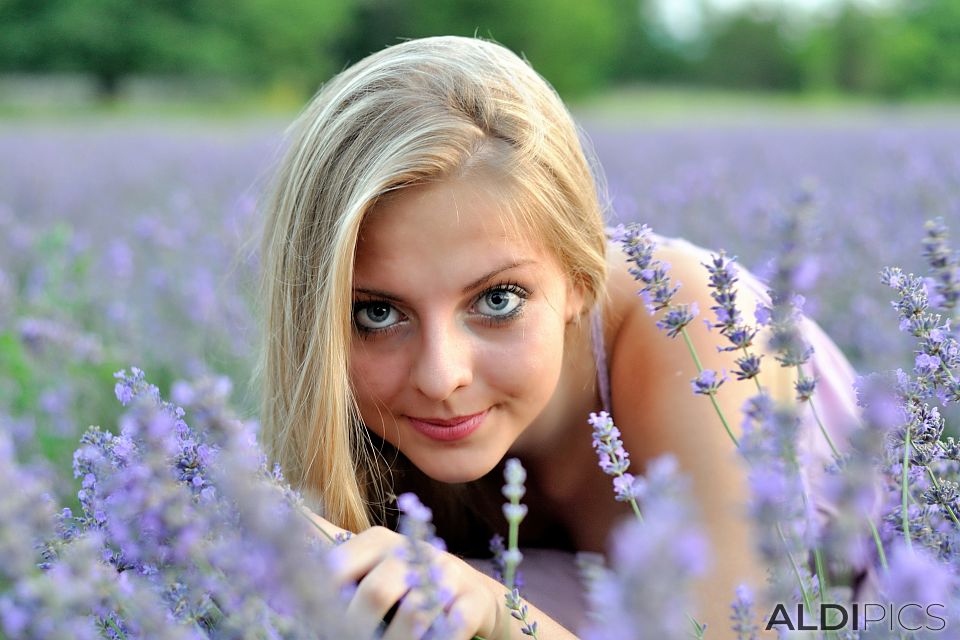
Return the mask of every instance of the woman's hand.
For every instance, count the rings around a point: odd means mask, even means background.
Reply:
[[[341,588],[355,587],[345,613],[355,620],[364,637],[372,637],[375,630],[391,610],[396,609],[384,632],[383,639],[422,638],[431,625],[456,623],[456,630],[443,636],[469,640],[475,636],[493,640],[503,629],[501,616],[508,615],[502,602],[505,587],[475,569],[459,558],[423,543],[434,571],[438,604],[430,608],[425,591],[409,587],[411,567],[406,558],[411,539],[383,527],[374,527],[350,537],[333,549],[335,570],[333,578]],[[318,534],[328,539],[347,536],[348,532],[305,508],[304,513],[318,529]]]
[[[469,640],[476,635],[486,638],[495,638],[505,609],[500,603],[504,587],[490,588],[491,580],[457,557],[421,542],[429,560],[433,584],[425,588],[411,588],[411,572],[416,570],[407,559],[412,541],[407,537],[382,527],[372,527],[341,544],[333,551],[335,571],[334,578],[343,589],[356,585],[345,614],[354,619],[364,633],[372,635],[378,624],[392,609],[397,608],[382,634],[384,639],[404,639],[424,637],[429,627],[443,625],[443,637]]]

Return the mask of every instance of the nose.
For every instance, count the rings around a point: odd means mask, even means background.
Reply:
[[[472,351],[469,334],[454,323],[436,323],[431,326],[422,325],[421,338],[419,344],[419,351],[416,355],[411,370],[411,383],[426,397],[435,401],[443,401],[452,395],[457,389],[468,386],[472,381],[473,374]]]

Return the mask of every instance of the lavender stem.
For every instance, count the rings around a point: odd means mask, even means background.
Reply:
[[[909,522],[907,508],[907,502],[909,493],[907,480],[909,467],[910,433],[910,426],[908,422],[906,426],[904,449],[904,454],[902,466],[901,487],[901,512],[902,527],[908,550],[912,550],[912,542],[909,527]]]
[[[725,416],[716,400],[714,392],[706,395],[708,395],[714,408],[734,446],[739,448],[739,443],[732,431]],[[680,333],[682,335],[699,373],[704,370],[692,343],[685,328],[681,328]]]

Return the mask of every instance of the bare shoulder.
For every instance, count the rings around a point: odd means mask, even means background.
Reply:
[[[701,436],[700,424],[717,422],[707,398],[694,396],[690,382],[699,372],[684,338],[669,338],[656,324],[662,312],[652,316],[637,292],[640,286],[627,271],[626,257],[618,246],[610,246],[609,305],[619,320],[610,343],[610,374],[615,418],[626,431],[642,430],[644,436],[639,446],[650,449],[649,455],[678,448],[695,427]],[[668,264],[671,280],[680,287],[674,299],[676,303],[696,304],[700,313],[687,328],[687,335],[702,367],[720,373],[733,371],[737,354],[717,349],[727,342],[716,329],[709,329],[705,320],[713,320],[711,292],[705,265],[710,262],[712,253],[683,240],[659,239],[654,257]],[[764,294],[758,282],[745,272],[737,288],[738,307],[748,322]],[[750,383],[733,380],[731,376],[724,385],[725,405],[738,413],[743,402],[755,392]],[[724,447],[725,434],[716,444]],[[740,424],[732,425],[738,436]]]

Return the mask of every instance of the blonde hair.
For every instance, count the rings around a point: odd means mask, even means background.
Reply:
[[[288,132],[288,146],[266,206],[261,249],[262,348],[255,373],[262,391],[262,438],[269,458],[280,463],[288,479],[331,522],[356,532],[371,526],[371,507],[382,506],[381,469],[359,416],[351,388],[348,361],[352,330],[352,274],[357,237],[365,215],[384,195],[410,185],[486,170],[505,177],[520,224],[543,240],[590,303],[603,295],[606,273],[603,219],[595,182],[573,121],[556,92],[523,60],[497,43],[462,37],[434,37],[400,43],[368,56],[331,79],[315,96]]]

